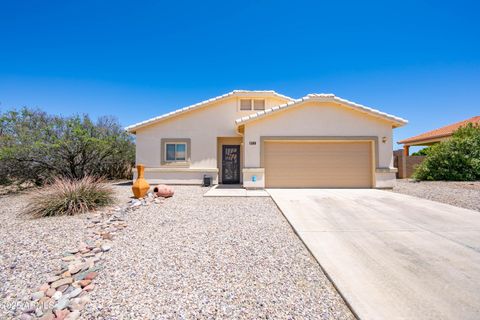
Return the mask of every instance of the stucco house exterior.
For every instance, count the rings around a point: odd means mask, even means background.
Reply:
[[[392,129],[406,124],[407,120],[328,94],[310,94],[297,100],[272,91],[258,91],[236,90],[231,92],[127,127],[127,131],[136,135],[136,163],[145,165],[145,178],[152,183],[183,184],[202,184],[204,175],[212,177],[213,183],[242,184],[246,188],[284,187],[383,188],[393,187],[396,170],[393,166],[392,139]]]

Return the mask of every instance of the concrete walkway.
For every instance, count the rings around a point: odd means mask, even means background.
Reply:
[[[380,190],[268,189],[270,194],[300,237],[313,254],[343,296],[360,319],[480,319],[480,212],[473,211],[410,196]]]
[[[215,185],[204,194],[204,197],[271,197],[266,190],[248,190],[244,188],[240,185]]]

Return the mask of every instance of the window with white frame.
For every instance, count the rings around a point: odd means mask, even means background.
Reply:
[[[265,100],[261,99],[240,99],[240,110],[242,111],[261,110],[265,110]]]
[[[179,142],[180,143],[172,142],[167,142],[169,143],[165,143],[165,161],[168,162],[182,162],[186,161],[187,147],[187,143]]]

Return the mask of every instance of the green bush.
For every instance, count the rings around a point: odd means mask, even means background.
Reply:
[[[25,213],[33,215],[35,217],[40,217],[66,215],[73,215],[88,212],[113,203],[114,199],[113,194],[113,190],[107,185],[100,180],[87,176],[79,180],[73,180],[65,178],[56,178],[53,183],[37,191],[29,198],[29,202]]]
[[[416,169],[412,177],[419,180],[440,180],[463,181],[469,181],[480,180],[480,125],[469,124],[457,130],[450,139],[444,141],[429,147],[426,158]]]
[[[72,179],[79,179],[87,175],[100,176],[110,179],[120,179],[131,178],[131,170],[134,163],[135,149],[132,137],[124,131],[116,119],[109,117],[101,117],[95,123],[86,115],[80,116],[64,117],[49,115],[39,110],[24,108],[18,111],[14,110],[0,113],[0,183],[15,182],[19,185],[23,183],[33,183],[40,186],[56,177],[66,177]]]

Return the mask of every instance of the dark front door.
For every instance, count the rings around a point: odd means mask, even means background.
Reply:
[[[227,184],[240,184],[240,145],[222,145],[222,183]]]

